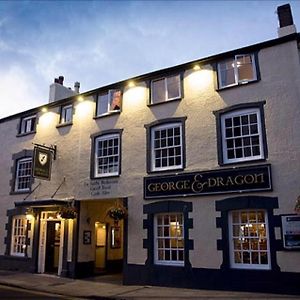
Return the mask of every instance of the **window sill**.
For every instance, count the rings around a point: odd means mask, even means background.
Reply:
[[[243,83],[240,83],[228,86],[220,87],[215,90],[218,92],[229,89],[234,88],[235,88],[251,84],[256,83],[261,80],[258,79],[257,79]]]
[[[36,130],[33,131],[24,133],[20,133],[15,136],[17,137],[21,137],[33,134],[37,133],[36,132]]]
[[[95,116],[92,118],[96,120],[97,119],[108,117],[114,115],[120,114],[122,112],[119,110],[118,111],[114,111],[104,114]]]
[[[219,162],[219,166],[230,166],[234,165],[249,164],[261,162],[264,162],[268,160],[265,158],[261,158],[259,159],[247,160],[243,161],[229,162]]]
[[[170,99],[172,100],[166,100],[161,102],[153,103],[148,103],[147,106],[150,107],[154,106],[168,103],[176,101],[180,101],[182,100],[181,96],[180,98]]]
[[[67,122],[65,123],[61,123],[57,125],[56,124],[56,128],[66,127],[69,126],[73,125],[73,122]]]
[[[91,177],[91,180],[102,180],[115,178],[119,178],[120,176],[120,174],[116,175],[112,175],[104,176],[100,176],[96,177],[96,176]]]
[[[172,174],[177,173],[183,171],[184,171],[184,167],[180,167],[182,168],[171,169],[163,170],[148,170],[147,173],[150,174],[159,174],[170,173],[174,173]]]
[[[28,191],[12,191],[8,194],[12,195],[27,194],[31,192],[31,190],[26,190]]]

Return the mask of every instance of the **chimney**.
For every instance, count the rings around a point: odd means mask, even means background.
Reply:
[[[277,7],[277,11],[279,23],[278,33],[278,37],[282,37],[290,34],[297,33],[296,28],[293,22],[293,19],[290,4],[287,4]]]
[[[64,86],[63,84],[64,78],[63,76],[59,76],[59,77],[54,79],[54,84],[53,82],[50,86],[49,95],[49,103],[53,102],[70,97],[75,95],[78,93],[69,88]]]
[[[80,82],[77,82],[77,80],[74,84],[74,92],[78,94],[79,94]]]

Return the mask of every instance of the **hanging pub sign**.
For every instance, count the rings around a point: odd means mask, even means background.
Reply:
[[[251,192],[262,191],[272,191],[271,170],[271,165],[259,165],[259,166],[235,168],[189,173],[181,173],[172,175],[149,177],[144,177],[144,198],[147,199],[164,198],[188,196],[196,196],[229,193]]]
[[[34,177],[46,180],[50,180],[51,178],[52,157],[52,151],[46,147],[35,146],[34,149],[33,170],[33,177]]]

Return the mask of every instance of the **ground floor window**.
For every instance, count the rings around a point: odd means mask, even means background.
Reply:
[[[155,254],[154,261],[156,264],[175,265],[184,265],[184,219],[183,214],[179,213],[165,213],[155,215],[154,224],[154,229],[155,239],[154,243],[155,251],[154,249]]]
[[[257,269],[270,269],[270,255],[268,231],[267,212],[263,210],[254,210],[241,210],[231,211],[229,214],[229,226],[230,248],[230,264],[232,268]]]
[[[21,256],[25,256],[26,246],[26,239],[27,225],[27,221],[26,216],[17,216],[13,217],[12,243],[11,250],[11,255]]]

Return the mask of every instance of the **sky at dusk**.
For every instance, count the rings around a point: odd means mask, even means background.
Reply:
[[[75,80],[81,83],[80,92],[91,90],[112,83],[146,73],[168,67],[271,39],[276,38],[278,23],[276,7],[287,3],[291,4],[294,21],[299,31],[300,25],[300,1],[242,1],[82,1],[0,1],[0,118],[1,118],[48,103],[49,86],[55,78],[61,75],[65,77],[65,85],[73,88]]]

